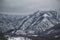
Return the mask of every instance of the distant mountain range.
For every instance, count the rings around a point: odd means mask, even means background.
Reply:
[[[56,25],[60,23],[60,19],[57,12],[55,11],[38,11],[34,13],[34,14],[26,16],[23,16],[19,15],[21,16],[17,15],[10,15],[4,14],[0,14],[0,33],[3,32],[1,33],[9,34],[22,35],[38,35],[47,34],[47,32],[49,32],[50,35],[50,32],[55,26]],[[47,29],[48,31],[46,31]]]

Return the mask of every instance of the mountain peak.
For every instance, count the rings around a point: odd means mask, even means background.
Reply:
[[[45,17],[46,17],[50,16],[47,14],[42,15]]]
[[[23,32],[27,34],[36,34],[34,33],[39,34],[37,33],[42,32],[49,29],[55,25],[59,22],[60,22],[60,21],[57,21],[60,19],[57,19],[57,15],[58,17],[57,12],[53,11],[38,11],[34,13],[34,14],[26,16],[14,16],[6,15],[8,16],[3,15],[3,16],[0,15],[1,16],[0,19],[0,26],[2,30],[3,34],[5,32],[10,33],[8,32],[13,32],[14,30],[14,32],[16,35],[21,33],[23,34]],[[13,31],[10,31],[12,30],[13,28]],[[25,32],[28,31],[27,33]],[[19,30],[20,30],[20,31],[19,32]],[[18,33],[17,32],[18,30]],[[17,33],[17,34],[16,34],[16,33]]]

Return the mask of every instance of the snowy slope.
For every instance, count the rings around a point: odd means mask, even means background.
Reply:
[[[34,13],[34,14],[26,16],[20,16],[16,15],[12,16],[14,15],[1,14],[0,15],[0,29],[2,33],[13,34],[20,35],[21,34],[25,35],[30,34],[38,34],[36,35],[40,34],[40,33],[45,31],[53,27],[60,22],[60,20],[58,18],[57,12],[55,11],[38,11]]]

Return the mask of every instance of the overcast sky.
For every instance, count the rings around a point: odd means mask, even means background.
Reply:
[[[38,10],[57,10],[59,13],[60,9],[60,0],[0,0],[0,12],[3,13],[16,15],[28,15],[33,13]]]

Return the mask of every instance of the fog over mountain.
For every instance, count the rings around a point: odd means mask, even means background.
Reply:
[[[60,10],[60,0],[0,0],[0,13],[8,14],[17,15],[28,15],[33,13],[38,10],[55,10],[59,12]]]

